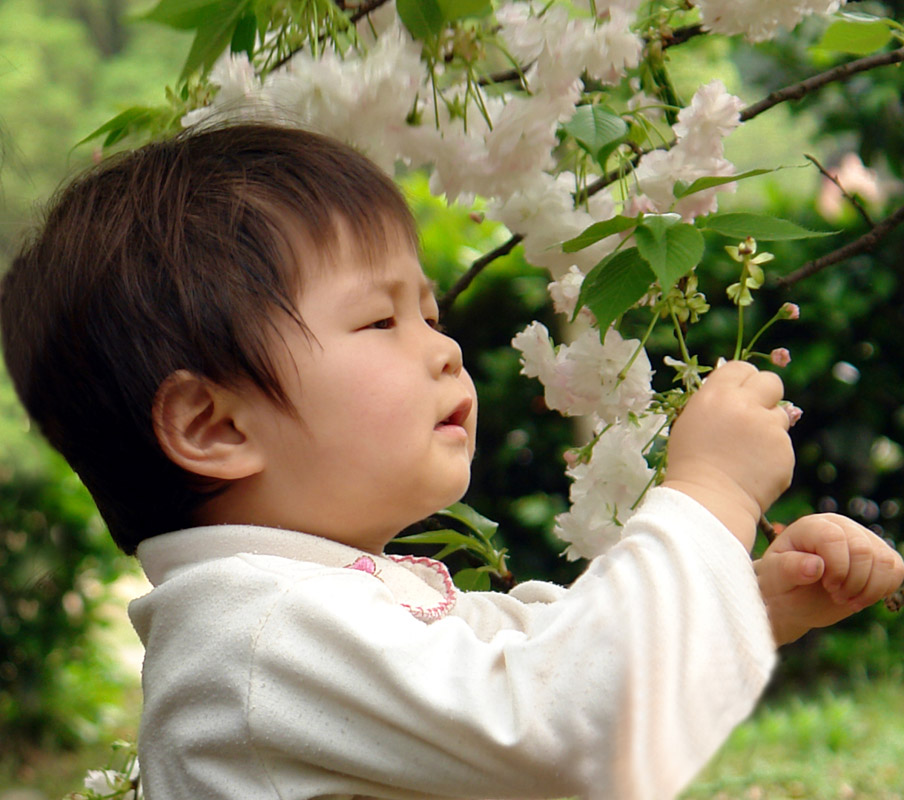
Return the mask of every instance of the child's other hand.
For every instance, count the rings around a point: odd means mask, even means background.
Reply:
[[[700,390],[691,398],[673,426],[669,439],[668,464],[664,484],[688,494],[706,507],[729,528],[748,550],[752,548],[758,519],[789,485],[794,465],[793,449],[787,432],[790,426],[789,415],[778,404],[783,394],[783,384],[775,373],[759,371],[747,362],[732,361],[718,368],[709,376]]]
[[[812,628],[831,625],[874,603],[898,589],[904,579],[904,562],[899,554],[882,539],[854,521],[837,514],[815,514],[799,519],[779,534],[755,565],[761,593],[765,602],[776,641],[780,646],[795,640]]]

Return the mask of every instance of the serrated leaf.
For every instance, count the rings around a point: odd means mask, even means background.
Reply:
[[[562,244],[563,251],[569,253],[578,251],[614,234],[632,229],[638,224],[639,218],[618,215],[604,221],[593,224],[576,237],[567,241]]]
[[[762,168],[752,170],[732,176],[710,176],[697,179],[688,185],[681,182],[677,182],[673,191],[675,198],[678,199],[709,189],[776,171],[776,169]]]
[[[499,528],[499,524],[485,517],[466,504],[458,502],[438,512],[437,516],[444,516],[457,520],[476,532],[488,543]]]
[[[468,17],[484,17],[492,11],[492,5],[491,0],[438,0],[438,5],[445,21],[452,21]]]
[[[397,0],[396,7],[399,16],[405,26],[414,38],[422,41],[435,36],[442,30],[445,21],[443,12],[437,0]]]
[[[826,30],[822,38],[816,46],[823,49],[858,55],[868,55],[878,51],[887,45],[892,38],[892,33],[887,24],[879,18],[858,19],[850,17],[834,21]]]
[[[463,591],[489,591],[491,588],[491,581],[488,572],[472,568],[467,568],[457,571],[453,577],[453,581],[456,587]]]
[[[591,156],[605,167],[605,160],[612,149],[627,138],[629,130],[627,123],[618,115],[598,105],[586,105],[578,107],[570,120],[561,127],[578,142]]]
[[[664,292],[669,290],[680,278],[696,266],[702,257],[704,249],[703,235],[692,225],[671,219],[671,214],[662,216],[646,217],[634,234],[639,253],[650,266]]]
[[[739,241],[749,236],[757,240],[770,241],[787,241],[835,235],[836,231],[815,231],[807,229],[791,221],[767,215],[744,212],[727,212],[703,218],[700,222],[700,227],[704,230],[709,230]]]
[[[174,28],[182,30],[191,30],[203,26],[206,20],[222,12],[222,7],[226,5],[246,6],[246,0],[233,0],[229,3],[219,0],[161,0],[158,4],[146,13],[139,15],[138,19],[156,22]]]
[[[615,253],[603,260],[591,270],[583,282],[576,310],[585,305],[592,311],[598,321],[601,338],[615,319],[633,306],[647,291],[656,278],[647,263],[640,255],[637,248],[631,248]]]

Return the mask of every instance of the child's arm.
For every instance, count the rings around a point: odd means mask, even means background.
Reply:
[[[834,514],[818,514],[800,518],[780,534],[755,564],[758,579],[776,641],[780,645],[794,641],[812,628],[831,625],[872,604],[895,591],[904,580],[904,562],[899,554],[873,533],[850,519]]]
[[[715,370],[690,400],[673,426],[669,439],[668,465],[663,485],[683,492],[699,502],[721,521],[749,551],[753,545],[757,523],[761,515],[789,485],[794,463],[793,450],[788,436],[789,420],[787,413],[778,405],[783,393],[782,381],[773,373],[761,372],[745,362],[730,362]]]

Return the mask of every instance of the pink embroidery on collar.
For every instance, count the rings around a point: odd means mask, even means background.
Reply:
[[[373,559],[370,556],[360,555],[353,563],[346,565],[346,568],[351,569],[359,570],[371,575],[378,577],[379,572]]]
[[[456,590],[448,569],[442,562],[425,557],[389,555],[390,559],[396,563],[429,569],[439,580],[439,586],[435,580],[427,581],[443,595],[443,600],[437,605],[430,607],[414,606],[404,603],[399,604],[410,612],[415,618],[428,623],[443,618],[450,612],[456,601]]]

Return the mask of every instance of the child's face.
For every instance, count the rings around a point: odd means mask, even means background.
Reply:
[[[286,346],[274,345],[282,383],[298,414],[298,420],[261,404],[260,439],[266,449],[266,467],[256,478],[263,492],[256,500],[263,516],[257,522],[300,530],[378,552],[400,529],[459,499],[468,487],[476,433],[476,394],[456,342],[437,331],[437,303],[413,250],[400,241],[372,269],[346,246],[340,247],[334,259],[306,280],[298,309],[312,335],[309,339],[288,319],[278,326]]]

